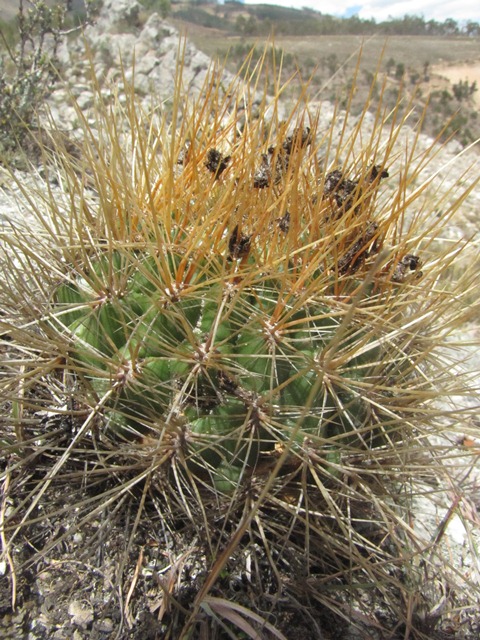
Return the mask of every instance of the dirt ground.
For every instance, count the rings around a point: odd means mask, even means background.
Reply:
[[[435,74],[443,77],[450,81],[453,84],[466,80],[470,83],[476,82],[478,87],[473,96],[476,105],[480,107],[480,60],[469,63],[456,64],[449,66],[435,66],[432,70]]]

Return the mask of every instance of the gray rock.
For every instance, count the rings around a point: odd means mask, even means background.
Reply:
[[[139,2],[135,0],[103,0],[102,6],[97,21],[93,28],[100,32],[120,30],[128,28],[134,28],[139,26],[139,16],[142,8]]]
[[[76,98],[81,109],[86,111],[93,105],[93,96],[89,95],[85,86],[93,70],[102,87],[107,90],[109,85],[121,89],[122,75],[119,69],[123,66],[125,80],[134,86],[137,97],[150,101],[152,96],[161,101],[171,97],[175,88],[175,79],[179,50],[185,56],[182,62],[184,91],[199,92],[205,81],[211,62],[209,58],[187,41],[181,48],[179,32],[155,13],[149,16],[144,25],[140,23],[139,3],[128,0],[106,0],[97,21],[86,28],[83,36],[63,41],[57,54],[64,70],[64,81]],[[65,101],[65,88],[58,87],[52,94],[50,101],[55,107],[63,125],[67,124],[61,106]],[[71,123],[72,129],[76,125],[74,119]]]

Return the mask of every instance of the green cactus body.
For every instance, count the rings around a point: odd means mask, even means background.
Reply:
[[[319,444],[356,441],[355,430],[365,418],[365,405],[353,394],[324,384],[322,368],[318,359],[335,337],[340,324],[328,306],[310,302],[299,309],[287,301],[276,280],[243,286],[241,280],[228,286],[217,279],[218,261],[211,261],[212,279],[202,265],[197,286],[180,287],[176,293],[166,291],[157,261],[150,257],[140,263],[121,298],[113,298],[86,310],[81,308],[64,315],[70,322],[75,357],[97,372],[90,377],[93,387],[100,393],[106,390],[108,380],[116,382],[116,390],[109,405],[110,419],[113,424],[117,421],[122,435],[130,424],[131,434],[150,432],[155,426],[169,424],[168,417],[174,411],[182,415],[188,434],[185,457],[191,469],[199,473],[202,468],[218,490],[224,492],[235,487],[246,468],[251,475],[265,456],[271,456],[283,441],[301,452],[305,441]],[[353,357],[345,367],[345,378],[361,379],[369,364],[379,359],[378,347],[371,349],[366,346],[361,356]],[[58,304],[85,304],[86,296],[72,284],[57,291]],[[121,276],[114,268],[123,269],[123,261],[118,257],[108,270],[104,258],[95,273],[108,272],[114,280]],[[175,282],[181,261],[180,257],[169,260],[164,277]],[[270,420],[283,425],[283,429],[271,429]]]
[[[205,459],[216,466],[222,461],[227,464],[232,463],[234,458],[238,455],[241,464],[242,451],[237,450],[238,445],[244,448],[243,438],[239,437],[239,433],[246,427],[246,409],[242,403],[234,399],[230,399],[211,410],[207,413],[191,420],[190,424],[191,430],[195,442],[194,448],[198,448]]]
[[[79,360],[87,364],[91,364],[98,367],[102,367],[102,361],[114,355],[125,342],[124,330],[119,311],[113,303],[108,302],[88,312],[88,314],[73,321],[70,328],[74,342],[77,346],[75,353]]]
[[[240,378],[247,389],[258,394],[263,394],[274,390],[287,378],[289,366],[285,356],[281,354],[274,343],[270,342],[264,334],[264,329],[261,325],[259,331],[247,330],[240,334],[236,351],[238,365],[241,369]]]
[[[61,323],[69,328],[76,322],[85,317],[88,311],[88,297],[79,288],[76,284],[67,281],[58,286],[55,293],[56,321]],[[61,311],[64,307],[65,311]]]

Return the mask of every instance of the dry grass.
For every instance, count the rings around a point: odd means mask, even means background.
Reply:
[[[318,63],[334,54],[340,63],[357,55],[359,49],[364,50],[362,67],[373,72],[383,52],[385,62],[390,58],[402,63],[408,68],[422,72],[425,63],[432,65],[456,63],[478,59],[478,43],[473,39],[467,37],[445,38],[406,36],[391,36],[387,38],[380,36],[365,37],[359,36],[340,36],[336,35],[295,37],[278,35],[275,39],[275,45],[285,52],[296,56],[301,65],[307,58],[311,58]],[[245,40],[239,36],[228,36],[220,32],[203,32],[200,27],[182,25],[178,22],[178,27],[186,28],[188,36],[196,46],[213,58],[220,52],[224,52]],[[252,44],[257,43],[256,39],[252,37]]]

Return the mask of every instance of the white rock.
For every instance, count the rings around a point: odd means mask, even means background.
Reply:
[[[447,532],[450,538],[456,543],[460,545],[466,544],[465,543],[468,535],[465,527],[462,521],[458,515],[454,515],[451,519],[447,527]]]
[[[92,607],[87,603],[73,600],[69,605],[68,610],[69,615],[72,617],[72,623],[82,628],[86,628],[92,622],[94,618],[93,611]]]

